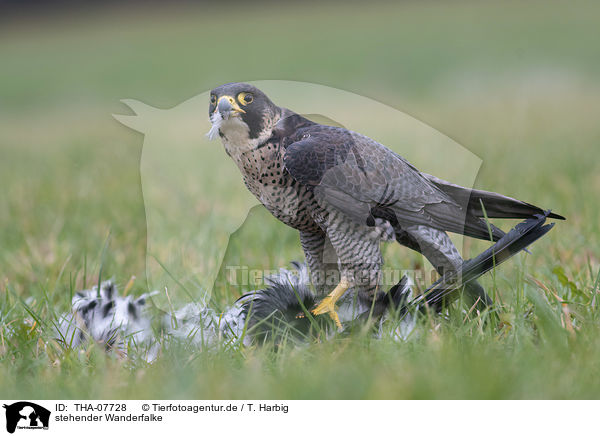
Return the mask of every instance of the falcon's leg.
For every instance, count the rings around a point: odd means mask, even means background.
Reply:
[[[336,283],[328,283],[326,278],[330,275],[339,276],[337,261],[337,256],[333,250],[329,241],[325,233],[321,231],[315,232],[310,232],[300,231],[300,240],[309,270],[311,282],[318,296],[324,296],[329,292]]]
[[[443,275],[445,271],[454,271],[463,263],[463,259],[448,235],[444,232],[425,226],[411,226],[405,228],[406,232],[397,232],[397,239],[400,243],[421,253],[427,258],[436,269],[439,274]],[[473,281],[465,284],[465,290],[467,294],[472,300],[473,303],[479,301],[482,308],[492,305],[492,301],[483,288],[478,282]]]
[[[313,310],[313,314],[320,314],[329,313],[339,327],[341,328],[335,305],[339,298],[343,296],[348,289],[352,287],[355,292],[372,297],[378,288],[378,284],[382,260],[380,250],[380,238],[378,234],[368,227],[351,224],[344,220],[339,220],[340,225],[332,225],[328,227],[327,234],[339,260],[340,280],[335,289]]]

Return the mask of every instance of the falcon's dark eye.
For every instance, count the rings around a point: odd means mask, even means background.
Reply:
[[[253,102],[253,98],[252,94],[243,92],[239,94],[238,97],[239,102],[243,105],[247,105]]]
[[[210,97],[210,101],[211,105],[212,105],[216,104],[217,100],[216,96],[215,95],[211,95]]]

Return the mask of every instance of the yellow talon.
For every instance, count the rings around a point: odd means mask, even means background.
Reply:
[[[338,315],[336,311],[336,307],[335,305],[338,299],[346,292],[349,287],[348,281],[343,278],[340,282],[332,292],[322,300],[316,308],[311,311],[315,315],[319,315],[329,313],[329,315],[335,322],[338,329],[342,330],[342,325]]]

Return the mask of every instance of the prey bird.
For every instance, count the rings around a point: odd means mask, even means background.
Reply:
[[[318,295],[325,296],[312,312],[316,315],[327,314],[341,327],[335,304],[351,287],[359,299],[374,301],[380,296],[382,257],[380,249],[381,242],[393,240],[424,255],[440,274],[460,274],[464,261],[446,232],[452,232],[484,240],[498,241],[505,235],[503,231],[485,221],[483,217],[525,219],[540,216],[557,219],[565,218],[525,202],[496,193],[462,187],[419,171],[401,156],[370,138],[343,128],[316,123],[288,109],[279,107],[257,88],[246,83],[230,83],[215,88],[210,92],[209,115],[212,126],[208,134],[212,138],[219,136],[227,153],[240,169],[246,187],[276,218],[299,231],[300,240],[310,272],[311,281]],[[491,299],[474,279],[463,284],[468,297],[483,305],[491,305]],[[331,284],[332,271],[336,281]]]
[[[131,295],[120,295],[115,282],[105,281],[98,287],[77,292],[73,297],[71,311],[63,314],[53,323],[55,340],[66,348],[85,346],[91,339],[105,347],[106,351],[115,351],[117,355],[143,359],[152,363],[173,341],[195,350],[221,350],[225,347],[255,344],[271,344],[277,346],[284,343],[302,344],[313,339],[331,338],[333,333],[325,321],[325,314],[312,317],[306,309],[314,305],[317,297],[311,290],[306,264],[292,262],[292,269],[281,268],[278,273],[266,278],[266,287],[246,293],[221,313],[207,303],[190,303],[181,308],[164,312],[154,305],[151,298],[156,292],[147,293],[135,298]],[[545,223],[548,213],[521,222],[492,246],[474,258],[464,262],[460,268],[443,276],[424,292],[413,298],[408,278],[404,277],[386,293],[378,293],[373,301],[343,297],[338,301],[342,330],[350,332],[354,325],[362,325],[369,319],[375,321],[375,336],[381,337],[388,332],[396,339],[405,340],[413,329],[419,312],[437,304],[442,300],[451,301],[459,297],[462,286],[501,264],[546,234],[554,225]],[[392,320],[392,329],[383,330],[383,324]],[[16,332],[10,326],[6,330],[9,337]]]

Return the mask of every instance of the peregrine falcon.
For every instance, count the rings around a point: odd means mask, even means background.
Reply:
[[[505,233],[482,218],[530,218],[545,212],[539,207],[495,193],[462,187],[421,172],[401,156],[370,138],[343,128],[316,123],[288,109],[276,106],[260,89],[246,83],[229,83],[213,89],[210,94],[209,115],[212,126],[208,137],[220,137],[226,152],[237,165],[248,189],[276,218],[299,231],[301,244],[310,270],[311,281],[319,295],[329,294],[312,310],[315,315],[328,313],[339,327],[340,323],[336,310],[336,301],[351,287],[359,298],[371,300],[380,292],[382,258],[380,248],[381,241],[392,240],[423,254],[441,274],[460,270],[463,260],[446,232],[452,232],[484,240],[498,241]],[[476,301],[488,305],[491,301],[479,283],[472,281],[465,285],[465,292]],[[333,269],[337,278],[333,284],[328,279]],[[548,218],[565,219],[560,215],[549,213]]]

